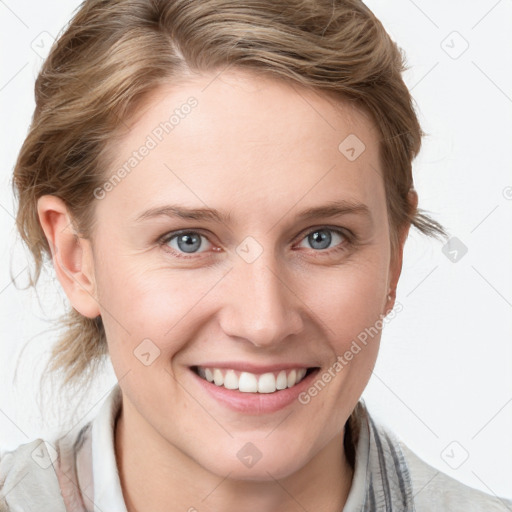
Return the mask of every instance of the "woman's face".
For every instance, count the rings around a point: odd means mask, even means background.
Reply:
[[[358,336],[377,323],[392,305],[387,296],[399,273],[399,264],[392,264],[384,186],[378,154],[378,135],[369,118],[346,103],[335,105],[332,100],[299,87],[245,73],[232,71],[200,77],[156,91],[115,149],[116,164],[107,172],[118,176],[95,194],[97,224],[93,239],[94,281],[113,366],[122,388],[124,421],[138,431],[140,439],[164,452],[179,453],[217,475],[256,480],[285,477],[302,467],[340,435],[371,374],[377,355],[380,333],[353,348]]]

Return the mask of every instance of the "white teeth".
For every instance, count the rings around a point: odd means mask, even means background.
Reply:
[[[258,393],[271,393],[276,391],[276,381],[275,377],[273,373],[265,373],[259,377],[258,382]]]
[[[239,384],[238,389],[242,392],[258,392],[258,383],[257,379],[255,375],[247,372],[242,372],[239,379]]]
[[[213,376],[215,385],[220,386],[222,386],[224,382],[224,378],[222,373],[220,369],[214,369]]]
[[[250,393],[270,393],[292,387],[300,382],[304,377],[307,371],[306,368],[301,368],[289,370],[282,370],[277,373],[269,372],[260,375],[256,375],[249,372],[237,372],[232,369],[223,370],[219,368],[209,368],[197,367],[197,373],[204,379],[218,386],[222,386],[227,389]]]
[[[276,380],[276,386],[277,390],[279,390],[286,389],[288,384],[287,383],[287,378],[286,371],[282,370],[283,371],[280,371]]]
[[[292,387],[296,382],[296,370],[293,370],[288,374],[287,379],[287,383],[288,387]]]
[[[228,370],[226,373],[224,380],[224,387],[228,389],[238,389],[239,385],[239,380],[234,371],[235,370]]]

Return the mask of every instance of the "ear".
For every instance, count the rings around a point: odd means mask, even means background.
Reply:
[[[37,206],[39,220],[46,237],[52,253],[52,259],[57,277],[67,296],[75,310],[87,317],[94,318],[100,315],[99,305],[95,297],[95,284],[92,248],[88,240],[79,237],[74,228],[72,220],[65,203],[58,197],[50,195],[44,195],[38,199]]]
[[[399,278],[401,274],[403,259],[403,253],[404,247],[410,228],[410,223],[401,228],[398,234],[398,245],[395,254],[390,263],[390,270],[388,288],[388,293],[385,311],[386,311],[386,314],[393,309],[396,298],[396,290]],[[418,203],[418,196],[415,190],[411,188],[408,194],[408,200],[410,205],[411,211],[416,211]]]

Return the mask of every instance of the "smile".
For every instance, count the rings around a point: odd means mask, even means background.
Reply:
[[[234,369],[196,366],[192,368],[196,374],[203,379],[220,387],[231,390],[237,390],[243,393],[262,393],[267,394],[293,387],[300,383],[314,368],[294,368],[272,372],[257,374],[245,371],[239,371]]]

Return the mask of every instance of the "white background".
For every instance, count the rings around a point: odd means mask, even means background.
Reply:
[[[367,3],[407,55],[409,68],[404,77],[415,99],[422,126],[428,135],[413,169],[421,207],[431,212],[469,251],[454,263],[442,253],[442,244],[412,232],[407,244],[398,297],[404,309],[384,330],[380,358],[364,397],[374,415],[393,429],[419,456],[440,470],[484,492],[512,498],[512,94],[512,2],[508,0],[451,1],[441,0],[372,0]],[[33,292],[18,290],[11,282],[11,274],[21,284],[26,283],[28,255],[17,240],[14,225],[15,204],[11,190],[11,175],[16,155],[25,136],[33,110],[33,82],[51,40],[67,22],[78,2],[0,0],[2,72],[0,76],[1,129],[0,226],[4,241],[0,248],[0,314],[2,321],[0,352],[0,447],[9,448],[53,431],[57,420],[42,424],[36,401],[45,354],[57,335],[49,329],[63,307],[64,297],[57,284],[45,275],[40,290],[41,306]],[[111,370],[106,372],[81,405],[81,414],[93,415],[114,381]],[[25,345],[15,387],[13,381],[19,354]]]

